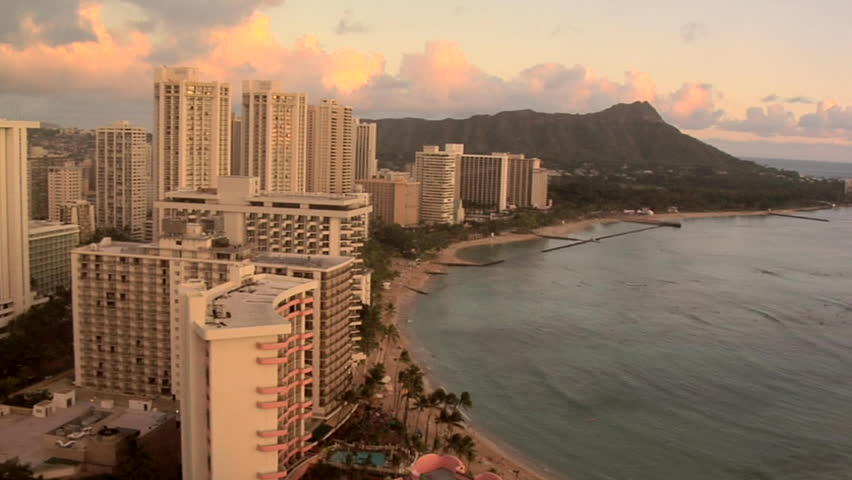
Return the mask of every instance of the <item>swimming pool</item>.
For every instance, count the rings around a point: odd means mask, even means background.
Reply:
[[[329,459],[329,462],[343,465],[347,464],[347,459],[351,454],[352,458],[351,463],[355,465],[381,467],[385,466],[387,460],[387,456],[385,452],[369,452],[363,451],[359,452],[341,451],[335,451]]]

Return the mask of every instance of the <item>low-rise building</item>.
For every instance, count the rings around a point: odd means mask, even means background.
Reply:
[[[356,184],[361,186],[363,191],[370,194],[370,199],[373,209],[371,218],[385,223],[395,223],[405,227],[414,226],[419,223],[420,211],[420,182],[412,181],[409,175],[404,172],[380,172],[376,178],[361,180],[356,180]]]
[[[31,281],[33,290],[40,296],[50,296],[59,288],[70,290],[71,286],[71,251],[80,244],[80,228],[76,225],[45,221],[30,221],[29,226],[29,256]]]

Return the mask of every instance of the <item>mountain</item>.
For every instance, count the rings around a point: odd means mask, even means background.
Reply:
[[[587,114],[543,113],[530,110],[508,111],[492,115],[478,115],[465,119],[430,120],[411,118],[377,120],[377,148],[381,165],[401,166],[414,160],[414,153],[424,145],[442,145],[446,143],[464,143],[466,151],[478,153],[503,152],[515,152],[540,157],[548,168],[568,168],[587,163],[601,167],[619,168],[625,164],[635,167],[658,167],[662,166],[701,167],[732,171],[759,168],[754,163],[740,160],[681,132],[665,122],[655,109],[647,102],[636,102],[631,104],[618,104],[600,112]]]

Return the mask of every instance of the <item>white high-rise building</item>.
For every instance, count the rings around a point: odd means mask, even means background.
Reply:
[[[150,180],[147,176],[147,159],[148,150],[145,130],[124,121],[96,129],[95,165],[96,171],[96,219],[98,228],[108,228],[128,231],[134,240],[141,241],[144,236],[144,228],[147,212],[148,187]]]
[[[356,119],[355,163],[355,179],[358,180],[370,179],[376,176],[378,168],[378,164],[376,148],[377,136],[377,125],[374,123],[362,123]]]
[[[48,220],[56,222],[61,220],[60,214],[62,205],[72,203],[85,198],[83,188],[83,169],[72,162],[66,162],[64,166],[49,167],[48,172]]]
[[[413,175],[416,180],[420,182],[420,218],[423,222],[432,224],[443,223],[461,223],[464,219],[460,189],[461,185],[461,157],[464,153],[464,146],[460,144],[447,144],[442,152],[438,146],[424,146],[422,151],[416,152]]]
[[[243,81],[242,96],[243,113],[242,120],[242,143],[241,162],[248,167],[245,175],[259,177],[261,190],[269,192],[304,192],[305,188],[308,108],[306,93],[283,93],[280,82],[264,80]]]
[[[5,334],[8,324],[13,317],[26,311],[32,303],[29,263],[27,148],[27,128],[39,128],[40,124],[35,122],[12,121],[0,119],[0,335]]]
[[[165,193],[183,188],[215,188],[218,176],[230,174],[230,155],[231,145],[230,128],[231,108],[229,83],[212,81],[202,79],[197,69],[188,67],[156,67],[154,74],[154,122],[153,143],[154,161],[158,184],[157,199],[164,198]]]
[[[355,126],[351,107],[343,106],[332,100],[323,100],[319,105],[310,105],[308,109],[307,154],[307,191],[319,193],[351,193],[354,188],[354,170]]]

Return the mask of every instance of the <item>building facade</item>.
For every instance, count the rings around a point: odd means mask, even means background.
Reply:
[[[96,228],[95,221],[95,208],[91,203],[85,200],[79,200],[75,202],[63,204],[60,208],[60,222],[67,224],[73,224],[79,226],[79,243],[85,243],[90,241],[94,236]]]
[[[144,224],[147,214],[147,203],[150,180],[147,176],[148,161],[147,133],[143,128],[131,125],[127,122],[116,122],[109,126],[97,128],[96,133],[95,164],[96,174],[96,216],[98,228],[123,230],[128,232],[134,240],[141,241],[144,237]]]
[[[355,156],[355,180],[370,179],[377,175],[378,165],[376,146],[377,138],[377,125],[374,123],[363,123],[356,119]]]
[[[373,209],[371,220],[380,221],[386,223],[395,223],[405,227],[417,226],[420,219],[420,182],[413,181],[406,175],[385,175],[379,172],[378,177],[364,180],[356,180],[356,184],[360,185],[366,193],[370,194],[370,199]]]
[[[71,256],[70,252],[80,244],[80,230],[77,225],[58,222],[40,221],[31,221],[29,225],[29,257],[31,282],[33,290],[37,292],[38,296],[48,296],[53,294],[60,288],[71,291]]]
[[[232,112],[231,119],[231,150],[230,154],[231,162],[230,171],[231,175],[246,175],[242,159],[242,150],[243,146],[242,137],[242,118],[237,114]]]
[[[83,169],[72,162],[67,162],[62,166],[48,167],[48,220],[56,222],[60,221],[60,207],[64,204],[73,202],[84,199],[83,182]]]
[[[461,168],[460,164],[464,149],[463,145],[455,144],[447,144],[442,152],[438,146],[424,146],[421,152],[416,152],[413,173],[414,179],[420,182],[420,221],[430,224],[445,223],[453,224],[464,222],[464,211],[461,196]]]
[[[182,338],[183,384],[181,395],[181,429],[184,479],[228,479],[285,478],[313,445],[306,423],[312,418],[314,367],[310,357],[316,341],[311,325],[317,321],[314,303],[319,286],[317,281],[274,275],[249,275],[209,289],[204,282],[195,281],[182,286],[180,292],[180,320],[186,333]]]
[[[352,192],[354,187],[355,124],[351,107],[343,106],[332,100],[324,100],[318,105],[309,105],[308,110],[307,151],[307,192],[340,194]]]
[[[524,154],[508,154],[508,184],[509,184],[507,201],[509,206],[517,208],[536,208],[541,209],[548,207],[548,195],[547,170],[542,167],[541,159],[535,158],[526,158]]]
[[[481,214],[496,213],[507,210],[508,180],[508,157],[504,154],[463,154],[460,161],[461,171],[460,178],[461,182],[460,195],[467,214],[475,213]]]
[[[13,121],[0,119],[0,335],[5,334],[9,323],[13,317],[26,311],[32,303],[32,296],[30,282],[28,216],[29,216],[28,197],[27,158],[27,128],[39,128],[40,124],[36,122]]]
[[[201,79],[198,69],[187,67],[156,67],[154,73],[154,124],[153,141],[154,163],[157,176],[157,199],[164,198],[166,192],[186,188],[206,188],[215,187],[218,176],[230,174],[231,127],[230,122],[231,114],[230,89],[227,83]]]
[[[270,192],[305,192],[308,107],[306,93],[283,93],[280,82],[264,80],[243,81],[243,91],[242,95],[243,115],[242,155],[247,166],[246,175],[260,178],[260,190]]]

